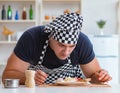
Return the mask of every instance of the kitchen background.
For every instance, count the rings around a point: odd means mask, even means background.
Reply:
[[[100,62],[100,65],[104,68],[108,70],[113,77],[113,80],[109,83],[120,83],[120,66],[119,45],[120,23],[119,25],[120,19],[120,7],[119,5],[120,1],[118,0],[0,0],[0,77],[6,63],[7,59],[12,51],[17,41],[23,32],[28,28],[37,25],[41,25],[49,23],[55,17],[62,13],[63,13],[64,10],[68,9],[73,12],[74,11],[79,9],[84,19],[84,21],[82,31],[83,32],[88,35],[88,36],[93,44],[96,55]],[[13,17],[12,20],[2,20],[1,18],[2,6],[5,5],[6,12],[9,4],[10,5],[11,5]],[[101,20],[104,20],[106,23],[104,27],[103,32],[105,34],[101,35],[101,33],[99,26],[98,28],[97,22]],[[32,5],[33,13],[33,20],[29,19],[29,11],[30,5]],[[27,19],[22,19],[21,17],[23,12],[23,8],[25,8],[27,15]],[[7,29],[13,32],[13,34],[11,35],[7,35],[3,34],[3,31]],[[16,13],[16,9],[18,12],[19,16],[19,20],[13,18]]]

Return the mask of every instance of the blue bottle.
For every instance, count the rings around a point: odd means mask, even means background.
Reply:
[[[19,20],[19,15],[17,9],[15,15],[15,20]]]

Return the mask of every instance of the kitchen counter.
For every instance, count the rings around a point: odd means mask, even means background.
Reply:
[[[54,86],[44,87],[46,86],[42,87],[43,86],[39,87],[41,86],[37,86],[34,88],[28,88],[24,86],[20,86],[17,88],[4,88],[1,84],[0,86],[0,93],[120,93],[120,85],[111,85],[111,87],[81,87],[83,86],[80,87],[76,86],[78,87],[73,87],[67,86],[69,87],[63,86]]]

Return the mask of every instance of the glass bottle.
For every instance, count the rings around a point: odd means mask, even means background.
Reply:
[[[4,20],[6,19],[6,14],[5,5],[3,5],[2,8],[1,19]]]
[[[17,9],[15,15],[15,20],[19,20],[19,15]]]
[[[32,5],[30,5],[29,14],[29,19],[32,20],[33,18],[33,10]]]
[[[25,6],[23,9],[22,16],[23,21],[24,20],[27,19],[27,15],[26,8]]]
[[[12,19],[12,10],[10,5],[8,6],[7,15],[7,19],[10,20]]]

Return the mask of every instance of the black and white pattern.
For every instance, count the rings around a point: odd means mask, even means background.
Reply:
[[[56,40],[62,43],[69,44],[76,44],[78,39],[78,36],[80,32],[82,25],[82,21],[83,21],[82,17],[78,14],[74,13],[69,13],[71,14],[66,14],[62,15],[54,20],[53,22],[46,26],[45,31],[45,32],[50,33],[48,32],[52,33],[48,36],[48,38],[45,43],[43,49],[43,51],[41,53],[40,59],[37,65],[36,66],[32,65],[29,65],[31,66],[27,69],[36,70],[41,70],[48,74],[49,74],[49,75],[46,80],[45,83],[49,84],[50,83],[54,83],[55,80],[59,78],[72,77],[82,77],[82,72],[79,66],[80,65],[77,65],[73,67],[71,63],[70,57],[67,58],[68,62],[69,63],[63,64],[65,65],[58,67],[60,68],[53,69],[49,69],[42,65],[43,59],[45,55],[46,50],[48,46],[48,41],[51,36]]]
[[[71,64],[71,67],[67,68],[67,70],[63,72],[56,73],[50,74],[49,75],[46,80],[45,83],[48,84],[53,83],[59,78],[73,77],[79,77],[83,78],[82,75],[82,73],[79,66],[78,65],[74,67],[73,68]],[[69,65],[70,65],[70,64],[69,63]]]
[[[44,66],[41,64],[34,66],[32,64],[30,68],[32,68],[32,70],[38,70],[38,69],[43,71],[48,74],[49,74],[49,75],[46,80],[45,83],[47,84],[54,83],[58,78],[73,77],[81,77],[82,79],[82,71],[80,69],[79,65],[77,65],[73,67],[71,64],[71,63],[69,59],[68,63],[67,63],[64,65],[56,69],[49,69]]]
[[[64,14],[56,18],[56,20],[55,20],[46,26],[45,27],[45,32],[48,33],[50,32],[55,40],[56,40],[62,43],[69,44],[76,44],[78,39],[78,37],[80,33],[83,21],[82,15],[81,17],[80,14],[72,13],[68,14]]]

